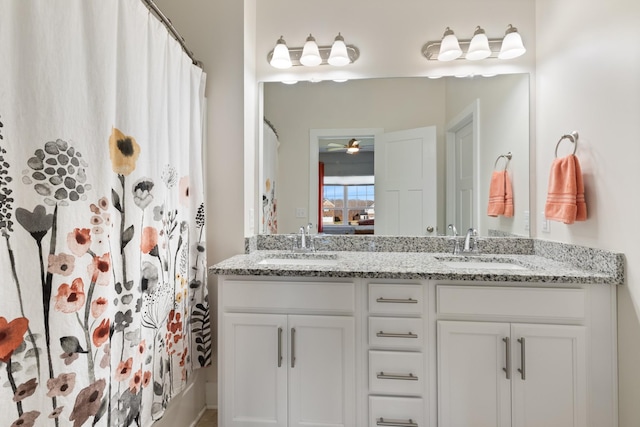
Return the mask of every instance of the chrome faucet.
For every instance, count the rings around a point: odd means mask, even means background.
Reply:
[[[314,244],[313,239],[311,236],[311,229],[312,225],[310,222],[306,227],[302,225],[299,229],[300,245],[296,250],[303,251],[314,251]]]
[[[458,237],[458,233],[456,228],[454,224],[448,224],[448,229],[452,231],[452,235],[451,239],[453,242],[453,246],[452,255],[456,255],[460,253],[460,247]]]
[[[464,246],[462,252],[465,253],[478,253],[477,242],[477,230],[473,228],[469,228],[467,231],[464,242]]]

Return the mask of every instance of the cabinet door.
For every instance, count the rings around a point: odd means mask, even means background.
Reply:
[[[585,328],[580,326],[512,324],[512,351],[514,363],[513,388],[513,418],[515,427],[586,427],[586,363]]]
[[[511,388],[507,373],[503,368],[507,368],[507,339],[510,334],[510,324],[504,323],[439,321],[437,325],[438,405],[439,427],[507,427],[511,425]]]
[[[255,427],[260,426],[287,427],[287,315],[255,314],[224,314],[224,336],[221,341],[224,345],[222,352],[225,369],[223,384],[224,395],[222,399],[223,425],[227,427]],[[281,353],[282,361],[278,360]]]
[[[355,427],[355,350],[354,319],[350,317],[326,316],[298,316],[290,315],[289,320],[289,332],[290,352],[289,367],[290,407],[289,411],[290,427],[331,427]]]

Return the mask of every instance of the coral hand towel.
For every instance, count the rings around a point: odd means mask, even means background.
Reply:
[[[489,201],[487,211],[488,216],[494,216],[502,215],[506,217],[512,217],[514,212],[513,203],[513,196],[511,182],[506,170],[494,171],[491,178],[489,194]]]
[[[587,217],[587,212],[584,194],[584,187],[581,169],[578,159],[575,155],[569,155],[562,158],[556,158],[552,164],[550,174],[547,199],[545,207],[545,217],[548,219],[562,222],[570,225],[576,221],[585,221]]]

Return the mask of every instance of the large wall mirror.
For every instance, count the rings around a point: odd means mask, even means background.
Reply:
[[[263,218],[259,233],[294,233],[303,225],[311,223],[325,233],[348,234],[415,235],[433,236],[447,234],[447,224],[454,223],[461,234],[469,227],[476,228],[480,235],[529,236],[529,74],[509,74],[490,77],[477,77],[429,79],[425,77],[366,79],[343,82],[301,82],[294,85],[272,82],[264,84],[264,115],[278,135],[263,135],[263,155],[261,159],[261,200],[271,219]],[[506,169],[513,193],[513,216],[488,216],[487,211],[491,179],[494,172]],[[348,153],[354,144],[357,140],[357,153]]]

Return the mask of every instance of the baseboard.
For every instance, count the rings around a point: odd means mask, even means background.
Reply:
[[[205,386],[205,401],[207,409],[218,409],[218,386],[217,382],[207,382]]]
[[[207,407],[203,407],[195,419],[189,426],[190,427],[196,427],[198,423],[208,408]]]

